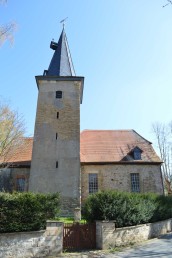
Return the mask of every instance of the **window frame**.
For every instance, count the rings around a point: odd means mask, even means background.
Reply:
[[[98,192],[98,174],[96,173],[89,173],[88,176],[88,190],[89,194],[93,194],[97,192]]]
[[[131,188],[131,192],[136,193],[140,193],[140,177],[139,173],[130,173]]]
[[[28,176],[24,175],[17,175],[15,178],[15,191],[20,192],[24,192],[28,191],[28,186],[27,182]],[[18,187],[18,180],[19,180],[22,179],[24,180],[24,185],[23,190],[21,188],[21,191]]]

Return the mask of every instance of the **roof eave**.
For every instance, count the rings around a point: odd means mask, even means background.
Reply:
[[[6,163],[6,166],[2,165],[0,165],[0,168],[3,168],[1,169],[6,168],[30,168],[31,166],[31,161],[29,162],[13,162],[13,163],[8,165],[8,163]]]
[[[97,162],[82,162],[81,160],[81,165],[108,165],[112,164],[123,165],[160,165],[164,162],[149,162],[145,161],[139,162],[130,162],[124,161],[126,162],[117,161],[113,161],[105,162],[107,161],[102,162],[104,161],[100,162],[99,161]]]

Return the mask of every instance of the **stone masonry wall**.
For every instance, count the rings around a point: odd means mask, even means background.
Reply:
[[[63,81],[52,79],[48,81],[45,79],[39,82],[39,92],[37,110],[32,157],[32,159],[29,186],[29,190],[35,192],[52,193],[59,192],[66,208],[66,203],[70,198],[68,209],[72,214],[73,212],[71,205],[73,203],[75,208],[80,206],[80,154],[79,156],[80,148],[80,101],[81,83],[73,80]],[[60,99],[56,98],[56,91],[62,91],[62,98]]]
[[[25,232],[7,233],[0,234],[0,258],[29,258],[33,257],[37,258],[39,257],[41,258],[50,255],[54,255],[54,256],[62,252],[63,236],[63,223],[55,222],[47,222],[47,226],[46,231]]]
[[[89,192],[89,186],[88,177],[89,173],[98,173],[98,190],[114,189],[112,190],[126,191],[131,192],[131,182],[130,173],[139,173],[140,188],[141,192],[152,192],[160,194],[163,194],[163,189],[161,173],[160,165],[151,165],[131,164],[121,165],[117,164],[95,165],[85,165],[85,164],[81,166],[81,184],[82,202],[88,196]]]
[[[131,244],[138,243],[149,239],[154,238],[172,231],[172,219],[168,219],[168,220],[158,222],[128,227],[122,228],[116,228],[115,230],[115,226],[114,222],[105,222],[97,221],[96,224],[96,242],[97,248],[102,249],[106,249],[113,248],[117,246],[125,246]]]

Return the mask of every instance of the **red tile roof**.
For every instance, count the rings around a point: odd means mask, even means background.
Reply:
[[[6,162],[10,164],[11,166],[20,165],[26,166],[30,166],[32,155],[33,138],[32,137],[28,137],[23,139],[19,148],[15,149],[15,151],[14,151],[7,156],[4,162]]]
[[[122,162],[126,161],[130,162],[134,161],[135,162],[161,162],[160,158],[157,155],[153,149],[151,143],[138,134],[136,131],[132,130],[85,130],[81,132],[80,149],[80,154],[81,162],[91,163],[102,162]],[[142,160],[134,160],[131,155],[131,151],[137,146],[143,151],[141,155]]]
[[[133,162],[137,163],[146,162],[161,162],[160,158],[157,155],[153,149],[152,144],[141,136],[134,130],[85,130],[81,132],[80,143],[80,155],[81,163],[99,163],[104,162],[102,163],[123,162]],[[16,151],[15,154],[7,161],[15,165],[30,165],[32,156],[32,152],[33,138],[25,138],[23,147]],[[130,152],[137,146],[142,150],[141,156],[143,160],[134,160]]]

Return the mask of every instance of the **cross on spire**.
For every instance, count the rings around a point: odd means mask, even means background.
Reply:
[[[61,22],[63,25],[62,33],[61,34],[58,43],[54,42],[54,39],[50,44],[50,48],[54,50],[54,54],[50,63],[48,70],[45,70],[44,73],[45,76],[76,76],[69,48],[66,35],[64,28],[65,21],[67,18],[66,16],[66,18],[61,21]]]
[[[66,18],[60,21],[60,24],[61,22],[64,30],[65,27],[65,23],[68,18],[67,16]]]

